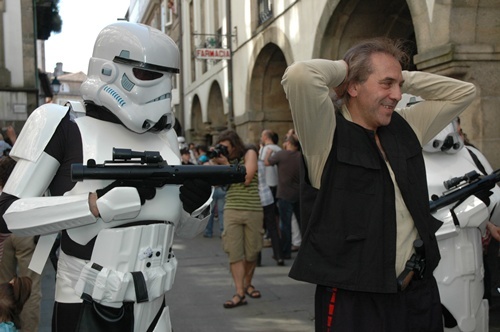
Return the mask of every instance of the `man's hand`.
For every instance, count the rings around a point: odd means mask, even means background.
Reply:
[[[212,190],[212,186],[208,182],[201,179],[190,179],[185,181],[183,185],[180,188],[180,200],[182,201],[184,210],[190,214],[197,209],[203,205],[210,197]]]
[[[264,165],[267,166],[273,166],[269,163],[269,159],[272,153],[273,155],[274,151],[271,149],[269,149],[266,151],[266,155],[264,157]],[[285,143],[288,144],[288,143],[286,140],[284,144],[283,142],[284,149],[286,149]]]
[[[17,138],[17,135],[13,126],[10,125],[2,129],[3,131],[3,138],[6,143],[12,146],[13,146]]]
[[[500,227],[499,227],[494,224],[490,222],[488,222],[487,227],[491,234],[494,239],[500,242]]]

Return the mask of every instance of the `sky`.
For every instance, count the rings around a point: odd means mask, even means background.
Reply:
[[[96,38],[100,31],[106,26],[124,17],[129,6],[130,0],[59,0],[59,13],[63,21],[61,32],[56,34],[53,31],[50,37],[45,43],[46,68],[46,72],[53,72],[57,62],[63,62],[63,71],[72,73],[81,71],[87,74],[89,60],[92,55],[93,47]]]

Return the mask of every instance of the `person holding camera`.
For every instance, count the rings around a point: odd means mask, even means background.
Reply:
[[[223,249],[228,254],[231,272],[236,290],[231,300],[226,301],[223,306],[228,309],[247,304],[246,295],[252,298],[260,298],[261,294],[252,284],[253,277],[259,253],[263,244],[263,212],[258,189],[258,159],[256,150],[246,148],[239,135],[234,130],[227,130],[219,135],[218,146],[209,154],[212,156],[211,163],[221,165],[239,164],[245,166],[246,170],[245,183],[231,184],[226,194],[226,202],[224,212],[224,230],[222,235]],[[222,146],[227,147],[227,152],[223,152]]]

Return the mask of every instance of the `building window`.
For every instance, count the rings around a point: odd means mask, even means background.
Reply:
[[[259,26],[269,20],[273,16],[272,9],[272,0],[258,0],[259,21]]]

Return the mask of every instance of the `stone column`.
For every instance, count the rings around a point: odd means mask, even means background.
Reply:
[[[5,45],[4,36],[3,32],[0,36],[0,87],[9,87],[11,83],[11,74],[9,70],[5,66]],[[6,31],[5,30],[3,16],[5,12],[5,0],[0,0],[0,26],[3,27],[2,32]]]

